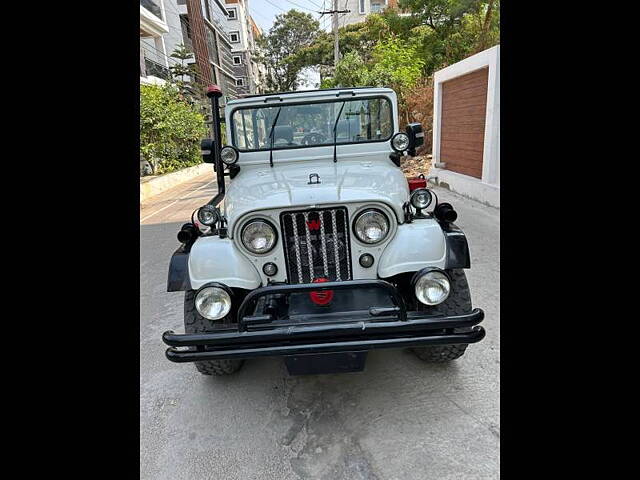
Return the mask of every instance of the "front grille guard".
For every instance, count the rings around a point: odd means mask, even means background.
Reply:
[[[296,284],[274,285],[259,288],[252,291],[246,296],[238,310],[238,330],[245,333],[249,325],[269,323],[274,322],[274,315],[257,315],[247,316],[247,312],[255,309],[258,300],[268,295],[285,294],[329,290],[345,290],[350,289],[373,288],[381,289],[388,293],[393,302],[394,306],[381,308],[373,307],[369,309],[369,315],[374,319],[381,316],[395,316],[398,321],[407,321],[407,311],[405,303],[398,291],[392,284],[383,280],[371,279],[363,279],[338,282],[330,282],[307,284]]]

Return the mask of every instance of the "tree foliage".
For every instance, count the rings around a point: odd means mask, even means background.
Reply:
[[[429,76],[437,70],[499,43],[499,0],[400,0],[399,6],[411,15],[400,15],[395,9],[387,9],[381,13],[369,15],[364,22],[350,25],[339,29],[340,50],[343,57],[355,51],[362,60],[368,63],[374,62],[373,54],[376,45],[393,37],[401,40],[415,49],[415,55],[422,63],[422,75]],[[297,62],[305,66],[333,66],[333,34],[322,31],[313,43],[298,50],[294,57]]]
[[[338,63],[333,76],[322,84],[327,87],[344,86],[386,86],[394,88],[401,96],[405,90],[414,86],[421,75],[423,61],[416,54],[416,49],[407,42],[395,37],[378,42],[372,50],[370,56],[370,61],[366,61],[357,51],[348,52]]]
[[[266,82],[268,91],[284,91],[295,90],[300,83],[301,72],[307,65],[295,54],[300,49],[312,44],[320,34],[319,22],[310,15],[294,10],[289,10],[288,12],[276,16],[275,22],[267,34],[259,38],[257,57],[267,68],[267,75]]]
[[[145,85],[140,85],[140,152],[142,159],[146,160],[152,166],[153,174],[166,173],[197,164],[201,162],[199,141],[206,133],[203,115],[198,112],[196,107],[188,102],[175,86],[168,84],[163,86]]]

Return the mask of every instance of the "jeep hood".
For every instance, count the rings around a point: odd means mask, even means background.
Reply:
[[[225,199],[225,211],[228,221],[229,231],[232,235],[236,222],[249,213],[269,209],[289,209],[314,207],[326,204],[339,204],[365,202],[378,202],[385,203],[394,210],[398,219],[403,220],[403,203],[407,201],[409,193],[407,181],[402,171],[389,160],[343,160],[336,163],[324,159],[319,161],[294,162],[286,164],[276,164],[273,168],[263,165],[243,166],[239,174],[229,185]],[[320,183],[309,183],[311,174],[318,174]]]

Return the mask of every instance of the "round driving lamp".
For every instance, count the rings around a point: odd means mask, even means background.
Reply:
[[[434,269],[421,274],[414,283],[415,296],[419,301],[425,305],[432,306],[440,304],[448,298],[451,289],[449,277],[442,271]]]
[[[231,311],[231,299],[229,293],[223,288],[212,286],[205,286],[198,291],[195,297],[195,307],[199,314],[205,318],[211,320],[218,320],[224,318]]]
[[[410,197],[410,202],[413,207],[419,210],[427,208],[431,204],[432,200],[432,194],[428,189],[424,188],[420,188],[413,191]]]
[[[358,215],[354,222],[354,231],[357,238],[364,243],[369,244],[375,244],[383,241],[387,236],[390,228],[387,216],[379,210],[372,209],[368,209]]]
[[[239,154],[236,148],[232,146],[226,146],[221,149],[220,155],[222,160],[224,164],[229,165],[235,164],[239,158]]]
[[[277,274],[278,269],[276,264],[272,262],[269,262],[264,264],[262,269],[264,274],[268,276],[273,276]]]
[[[219,217],[216,207],[210,205],[206,205],[197,210],[197,218],[200,223],[207,226],[212,226],[218,221]]]
[[[247,223],[243,228],[241,235],[242,243],[246,249],[255,254],[265,254],[274,248],[277,238],[277,234],[275,228],[268,222],[264,220],[254,220]]]
[[[371,254],[365,253],[366,254],[362,254],[359,258],[359,263],[363,268],[367,268],[371,267],[374,263],[374,258]]]
[[[394,135],[391,140],[391,145],[394,150],[399,153],[403,152],[409,148],[410,141],[408,135],[405,133],[399,132]]]

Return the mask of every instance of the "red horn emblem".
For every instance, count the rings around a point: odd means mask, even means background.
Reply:
[[[312,221],[307,221],[306,223],[310,231],[311,230],[319,230],[320,228],[320,221],[318,220],[310,220]]]

